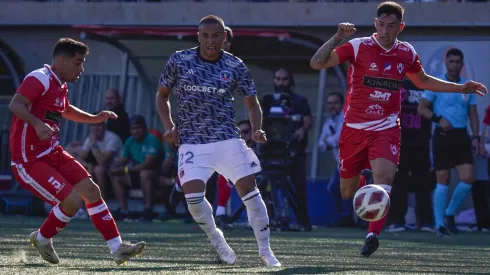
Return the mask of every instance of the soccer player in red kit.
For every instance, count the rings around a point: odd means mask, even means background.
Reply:
[[[103,111],[95,115],[87,113],[70,104],[67,95],[67,82],[76,82],[83,72],[83,64],[89,51],[85,44],[68,38],[61,38],[54,47],[52,66],[47,65],[28,74],[18,89],[9,106],[14,115],[10,131],[10,147],[13,173],[19,184],[40,198],[54,206],[39,230],[31,233],[30,242],[37,249],[44,260],[54,264],[59,264],[59,258],[53,247],[52,238],[64,229],[70,220],[84,203],[94,225],[106,241],[116,263],[122,264],[142,252],[146,244],[142,242],[134,244],[122,242],[118,229],[106,204],[102,198],[98,186],[92,181],[91,176],[78,161],[65,151],[59,144],[59,126],[62,118],[83,123],[100,123],[117,117],[113,112]]]
[[[397,36],[404,28],[403,16],[404,8],[396,2],[384,2],[378,6],[375,20],[376,32],[371,37],[355,38],[340,46],[343,40],[354,34],[356,30],[352,23],[339,23],[337,33],[318,50],[311,60],[311,67],[318,70],[328,68],[349,61],[348,79],[349,87],[347,94],[345,109],[345,117],[339,141],[341,192],[343,199],[352,198],[356,191],[365,180],[360,180],[361,171],[367,163],[371,166],[374,183],[382,187],[389,193],[398,165],[401,135],[399,121],[401,105],[400,89],[402,81],[406,75],[418,88],[441,92],[470,93],[487,94],[487,88],[481,84],[473,81],[460,84],[443,81],[426,74],[413,47],[408,43],[397,40]],[[377,236],[385,225],[386,217],[378,221],[369,223],[368,234],[361,250],[361,255],[368,257],[377,250],[379,244]]]

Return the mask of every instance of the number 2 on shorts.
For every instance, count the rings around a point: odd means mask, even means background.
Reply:
[[[186,154],[182,153],[181,153],[179,157],[179,162],[180,160],[179,166],[182,166],[184,163],[184,155],[187,156],[188,156],[186,160],[185,159],[185,163],[192,164],[193,164],[193,163],[192,159],[194,158],[194,154],[191,152],[189,151],[185,153]]]

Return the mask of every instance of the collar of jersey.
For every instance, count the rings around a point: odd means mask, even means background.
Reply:
[[[373,33],[371,37],[372,40],[382,49],[386,52],[386,53],[391,51],[397,47],[398,45],[398,40],[395,40],[395,42],[392,47],[393,48],[388,49],[388,50],[383,47],[377,40],[376,38],[377,34],[375,33]]]
[[[52,70],[50,66],[51,65],[45,64],[44,67],[49,70],[49,71],[55,78],[61,87],[63,84],[59,78]]]
[[[195,48],[196,50],[196,54],[200,60],[201,59],[203,62],[212,63],[216,63],[220,61],[222,59],[223,55],[223,50],[221,50],[220,54],[218,59],[212,61],[204,59],[201,55],[200,52],[200,48],[199,46]]]

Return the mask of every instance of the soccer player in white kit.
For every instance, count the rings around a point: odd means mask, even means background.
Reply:
[[[156,99],[157,109],[165,129],[165,140],[179,146],[179,154],[178,175],[183,189],[190,213],[207,235],[223,262],[234,265],[237,260],[234,252],[227,243],[221,231],[215,225],[212,207],[205,198],[205,183],[215,171],[234,183],[237,191],[246,206],[248,219],[257,240],[260,257],[265,265],[277,267],[282,266],[271,250],[269,242],[269,220],[266,207],[256,186],[255,174],[261,171],[260,163],[256,155],[240,138],[240,132],[235,121],[235,112],[233,108],[233,92],[242,95],[248,110],[253,132],[252,139],[260,143],[266,142],[265,132],[261,130],[262,118],[262,111],[258,102],[255,84],[245,64],[239,58],[221,49],[226,36],[223,19],[210,15],[201,19],[198,31],[199,47],[178,51],[171,55],[162,72]],[[171,92],[178,97],[178,130],[171,117],[169,97]]]

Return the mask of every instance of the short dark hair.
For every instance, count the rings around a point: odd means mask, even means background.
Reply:
[[[130,125],[141,125],[146,127],[146,122],[145,118],[141,115],[133,115],[130,120]]]
[[[287,72],[289,79],[290,86],[294,87],[295,85],[294,75],[292,71],[286,68],[282,67],[279,68],[274,71],[273,77],[275,77],[276,73],[281,70],[283,70]]]
[[[204,17],[200,20],[199,25],[206,24],[218,24],[222,26],[223,30],[225,30],[225,25],[223,19],[215,15],[209,15]]]
[[[60,38],[55,45],[53,52],[53,58],[57,56],[62,55],[73,58],[77,54],[79,54],[85,56],[89,54],[89,47],[85,44],[79,41],[69,38]]]
[[[327,96],[327,98],[331,96],[337,96],[343,105],[344,102],[344,97],[341,93],[337,92],[330,92]]]
[[[386,14],[390,15],[391,14],[395,14],[397,18],[398,19],[402,20],[403,18],[404,12],[404,8],[399,4],[395,2],[389,1],[380,4],[377,8],[377,17],[381,16],[382,14]]]
[[[247,124],[250,128],[251,126],[251,124],[249,120],[241,120],[243,121],[239,121],[237,124],[237,126],[244,124]]]
[[[462,51],[460,49],[456,48],[452,48],[448,50],[446,54],[446,58],[447,58],[452,55],[455,56],[459,56],[463,62],[464,58],[464,55]]]
[[[227,26],[225,26],[225,31],[227,34],[227,42],[231,42],[231,41],[233,38],[233,32],[231,28]]]

